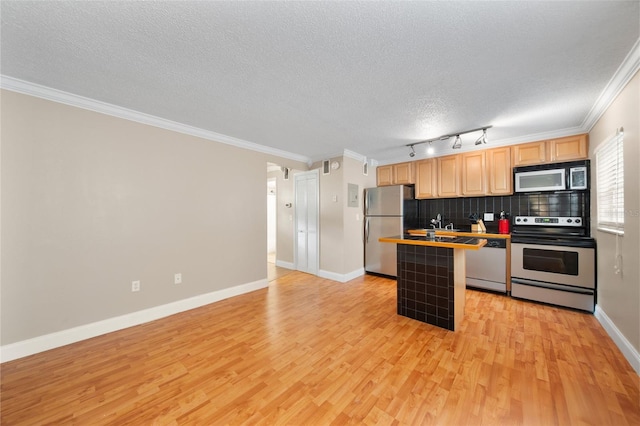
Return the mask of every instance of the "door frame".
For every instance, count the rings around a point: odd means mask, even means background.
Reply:
[[[298,188],[298,178],[310,176],[315,177],[316,187],[316,198],[315,202],[316,210],[315,214],[317,235],[315,251],[316,255],[315,263],[316,267],[314,271],[308,271],[317,276],[319,272],[320,268],[319,262],[320,258],[320,225],[319,221],[320,215],[320,188],[319,169],[315,169],[310,171],[297,173],[293,175],[294,181],[294,198],[295,202],[294,219],[294,268],[298,271],[298,222],[299,208],[297,200]]]

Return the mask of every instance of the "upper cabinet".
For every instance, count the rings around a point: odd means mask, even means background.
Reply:
[[[393,185],[393,165],[386,165],[384,166],[378,166],[376,170],[377,186],[384,186]]]
[[[514,167],[521,166],[586,159],[588,156],[588,134],[581,134],[572,136],[517,145],[512,146],[513,162]]]
[[[517,145],[512,146],[513,160],[513,166],[521,166],[539,164],[547,162],[547,152],[546,141],[539,141],[541,142],[536,142]]]
[[[438,196],[437,175],[437,162],[435,158],[429,158],[431,159],[420,160],[415,163],[416,172],[415,197],[417,199],[434,198]]]
[[[512,185],[513,179],[512,175],[511,156],[511,147],[500,147],[502,148],[497,148],[486,150],[488,185],[487,191],[489,195],[511,195],[513,192]]]
[[[407,162],[395,164],[382,166],[378,166],[376,171],[377,179],[377,186],[382,186],[406,184],[415,184],[414,175],[414,162]]]
[[[461,195],[460,187],[461,175],[461,157],[458,155],[451,155],[447,156],[436,158],[437,162],[437,180],[438,196],[443,198],[452,197],[456,197]]]
[[[416,199],[457,197],[464,196],[497,196],[513,194],[513,167],[578,160],[588,158],[588,134],[581,134],[567,137],[470,152],[377,167],[377,186],[403,184],[415,184],[415,195]]]
[[[394,184],[415,184],[414,175],[413,162],[404,162],[406,163],[393,164],[394,180]]]
[[[462,196],[482,196],[487,194],[487,187],[486,183],[487,179],[486,152],[483,150],[479,151],[469,152],[461,154],[462,167],[461,192]]]
[[[588,156],[588,143],[587,134],[573,136],[556,139],[548,141],[549,153],[549,160],[552,162],[559,162],[586,159]]]

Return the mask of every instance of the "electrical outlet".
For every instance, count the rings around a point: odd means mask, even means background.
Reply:
[[[140,281],[138,280],[134,281],[132,281],[131,291],[133,292],[137,292],[140,291]]]
[[[181,284],[182,282],[182,274],[180,273],[176,273],[174,276],[174,284]]]

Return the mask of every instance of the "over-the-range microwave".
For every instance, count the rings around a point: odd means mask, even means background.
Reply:
[[[514,184],[515,192],[531,192],[552,191],[575,190],[586,190],[589,186],[589,159],[577,162],[561,163],[519,167],[514,168]]]

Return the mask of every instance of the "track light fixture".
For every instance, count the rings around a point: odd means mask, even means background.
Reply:
[[[437,141],[445,141],[455,137],[452,149],[460,149],[462,146],[461,135],[469,133],[476,132],[482,130],[483,134],[476,140],[475,145],[486,144],[487,142],[487,129],[492,128],[492,125],[482,127],[455,133],[441,136],[439,137],[425,140],[405,145],[411,148],[410,157],[414,157],[416,153],[414,147],[419,144],[428,143],[429,147],[427,150],[428,155],[433,153],[433,148],[431,147],[431,143]]]
[[[487,140],[486,129],[483,129],[483,134],[475,141],[475,145],[486,144],[487,142]]]
[[[454,141],[454,144],[452,145],[452,149],[459,149],[462,147],[462,143],[460,135],[456,135],[456,137]]]

